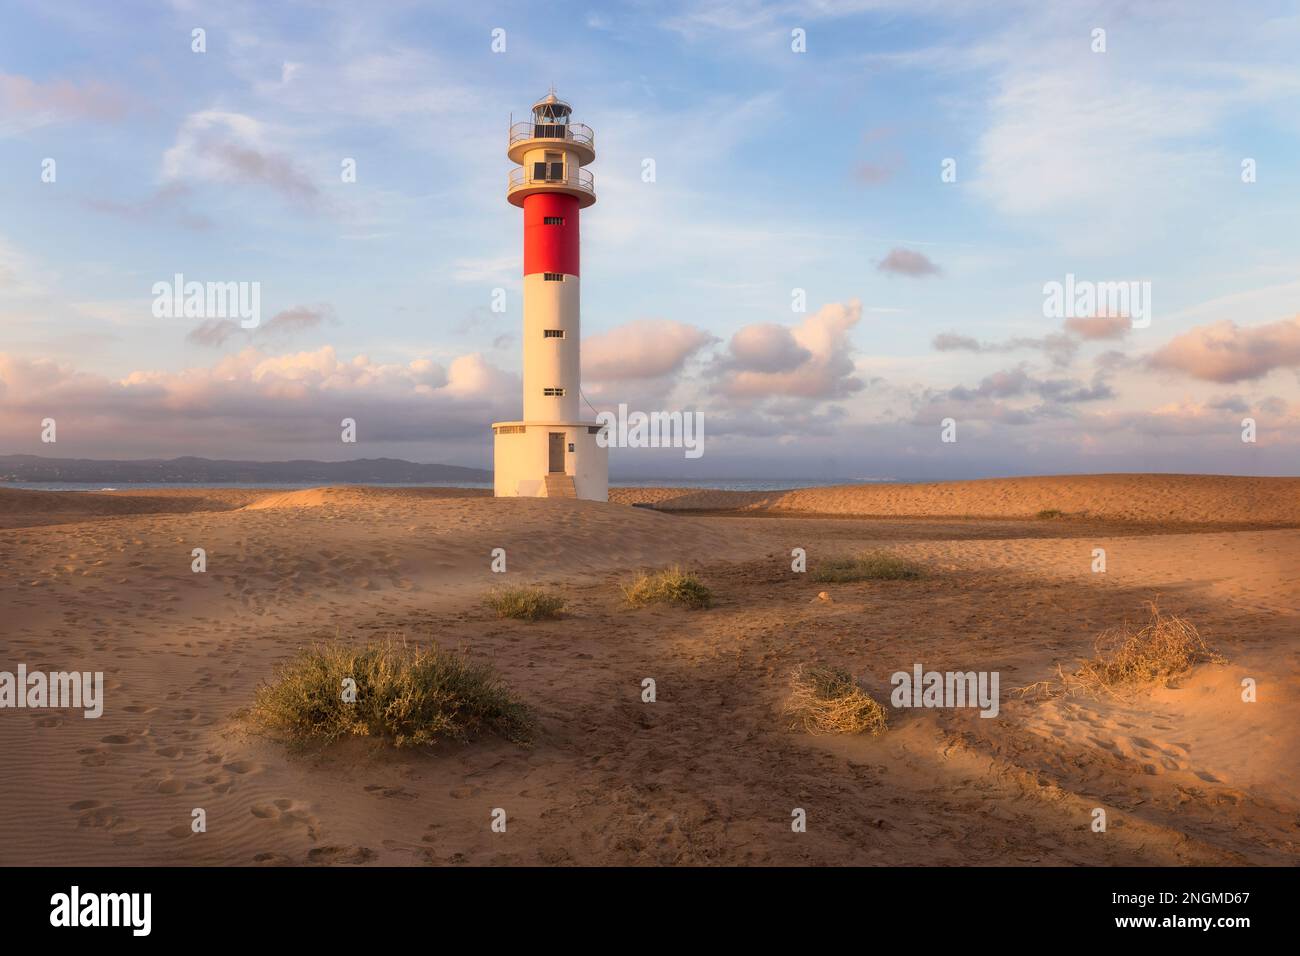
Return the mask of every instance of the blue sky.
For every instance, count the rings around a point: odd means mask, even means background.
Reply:
[[[626,450],[611,459],[616,476],[959,477],[988,474],[1136,470],[1296,473],[1300,417],[1299,192],[1300,13],[1294,4],[946,4],[824,1],[815,3],[547,4],[544,23],[535,4],[4,3],[0,61],[0,450],[74,457],[393,457],[489,466],[490,421],[518,416],[521,221],[506,199],[505,127],[553,84],[597,134],[596,206],[583,213],[584,392],[597,407],[700,410],[707,425],[704,458]],[[153,316],[151,287],[179,272],[191,280],[260,282],[265,322],[255,333]],[[1153,313],[1146,329],[1113,315],[1072,329],[1043,314],[1043,285],[1071,274],[1090,281],[1150,281]],[[360,444],[340,446],[337,422],[355,416]],[[57,445],[40,443],[40,420],[59,421]],[[939,442],[942,418],[958,422],[958,442]],[[1242,418],[1257,420],[1258,441],[1241,442]],[[343,159],[356,159],[357,182],[340,180]],[[495,288],[506,289],[506,313],[489,309]],[[792,312],[792,289],[806,291],[807,312]],[[206,31],[206,53],[191,51],[193,29]],[[806,31],[806,53],[791,50],[794,29]],[[1255,161],[1256,181],[1242,182],[1242,160]],[[56,161],[55,182],[40,178],[45,159]],[[957,181],[939,176],[950,157]]]

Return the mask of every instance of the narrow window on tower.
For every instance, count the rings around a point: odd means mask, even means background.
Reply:
[[[564,281],[564,275],[561,273],[549,273],[544,273],[544,281]]]
[[[547,152],[543,155],[548,168],[548,172],[546,177],[547,181],[552,181],[559,182],[564,180],[564,165],[562,157],[559,153]]]
[[[544,225],[564,225],[565,221],[564,217],[556,216],[546,216],[544,219]]]
[[[549,329],[544,329],[544,338],[565,338],[565,330]]]
[[[565,393],[565,389],[562,387],[546,387],[544,390],[544,396],[549,397],[563,397]]]

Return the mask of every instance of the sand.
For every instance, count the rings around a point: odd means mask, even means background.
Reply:
[[[776,492],[742,492],[665,488],[614,488],[610,499],[623,504],[649,504],[663,510],[757,510],[766,512],[878,517],[951,517],[1034,518],[1044,511],[1059,511],[1064,518],[1163,523],[1200,523],[1291,526],[1300,523],[1300,478],[1250,478],[1218,476],[1128,474],[993,479],[919,484],[871,484],[824,487]]]
[[[87,721],[78,711],[1,710],[0,864],[864,864],[1293,865],[1297,862],[1300,512],[1296,480],[1181,476],[1087,476],[905,486],[859,486],[759,496],[663,489],[616,489],[614,503],[495,499],[471,490],[332,488],[290,492],[212,489],[84,494],[0,490],[0,670],[104,670],[108,683],[103,717]],[[493,664],[540,718],[541,735],[530,749],[490,738],[401,753],[361,740],[302,755],[250,730],[242,715],[259,683],[300,646],[327,639],[364,640],[387,634],[453,647]],[[893,710],[883,737],[815,737],[789,731],[779,714],[791,668],[812,661],[846,667],[882,702],[897,669],[998,670],[1002,683],[1000,715],[986,720],[970,709]],[[1120,697],[1023,700],[1011,693],[1090,653],[1098,630],[1142,616],[1146,600],[1193,620],[1229,662],[1203,665],[1171,688],[1143,688]],[[817,558],[883,547],[924,564],[923,579],[824,586],[789,570],[794,547]],[[617,587],[639,568],[688,563],[718,595],[711,611],[624,607]],[[566,619],[533,624],[495,619],[480,599],[502,581],[550,586],[570,601]],[[1242,678],[1258,682],[1258,703],[1240,701]],[[495,547],[507,549],[507,574],[490,572]],[[507,833],[491,832],[492,809],[507,810]],[[191,572],[192,548],[206,549],[207,572]],[[791,832],[792,809],[807,811],[807,833]],[[1092,573],[1093,549],[1106,549],[1107,573]],[[643,678],[656,680],[657,702],[641,702]],[[207,833],[191,832],[193,809],[206,811]],[[1096,807],[1107,811],[1107,832],[1090,829]],[[1034,519],[1046,507],[1066,512],[1065,519]]]

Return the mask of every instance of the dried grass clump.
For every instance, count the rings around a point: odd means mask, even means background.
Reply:
[[[693,609],[709,608],[712,603],[712,592],[691,572],[676,565],[655,573],[642,572],[631,584],[623,586],[623,593],[629,604],[638,607],[653,603],[669,603],[680,604]]]
[[[886,730],[887,722],[885,709],[860,687],[846,670],[820,665],[798,665],[792,674],[791,692],[781,713],[791,720],[790,730],[802,729],[811,734],[853,734],[868,733],[877,736]]]
[[[273,680],[258,687],[249,715],[256,726],[292,742],[327,744],[349,736],[380,738],[400,748],[432,744],[441,739],[466,740],[482,730],[518,743],[528,743],[534,722],[527,708],[513,696],[490,665],[471,663],[462,655],[435,648],[414,648],[390,640],[354,646],[335,643],[303,650],[294,658],[278,668]],[[345,679],[355,681],[355,702],[344,701]]]
[[[1126,620],[1123,625],[1103,631],[1095,640],[1093,658],[1082,661],[1074,672],[1067,675],[1058,664],[1058,680],[1037,682],[1019,690],[1022,697],[1054,697],[1080,690],[1093,693],[1100,691],[1116,692],[1149,684],[1166,687],[1172,679],[1185,675],[1200,663],[1223,663],[1225,659],[1206,644],[1194,625],[1182,617],[1162,612],[1157,602],[1147,602],[1149,617],[1144,625],[1137,627]]]
[[[1046,520],[1059,519],[1065,517],[1065,513],[1058,509],[1043,509],[1038,512],[1036,517],[1041,520]]]
[[[920,564],[887,552],[877,551],[850,558],[825,560],[813,568],[812,577],[814,581],[824,583],[848,583],[869,580],[895,580],[920,578],[923,572]]]
[[[1082,663],[1074,677],[1084,683],[1092,683],[1108,687],[1150,683],[1165,685],[1172,679],[1187,673],[1198,663],[1223,662],[1223,658],[1206,644],[1192,623],[1176,615],[1162,613],[1156,602],[1148,602],[1149,621],[1136,630],[1127,620],[1121,627],[1109,629],[1098,636],[1095,643],[1096,656]]]
[[[565,600],[557,595],[550,594],[538,588],[522,587],[494,590],[484,599],[484,603],[501,617],[530,621],[554,619],[559,617],[565,605]]]

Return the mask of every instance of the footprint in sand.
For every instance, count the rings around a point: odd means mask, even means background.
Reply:
[[[425,864],[430,865],[436,864],[438,860],[436,853],[432,847],[428,847],[410,844],[400,841],[388,839],[383,841],[384,848],[392,851],[409,853]]]
[[[182,792],[187,786],[186,782],[174,777],[166,777],[158,781],[155,787],[158,793],[169,794],[174,794]]]
[[[339,864],[360,864],[368,862],[376,858],[376,852],[367,847],[357,846],[326,846],[313,849],[308,852],[307,858],[310,863],[326,865]]]
[[[262,765],[254,761],[248,760],[238,760],[223,764],[223,769],[239,775],[245,775],[259,772],[263,769]]]
[[[113,833],[112,842],[117,846],[137,846],[142,844],[142,839],[139,834],[140,827],[136,826],[129,826],[115,828]]]
[[[148,750],[150,746],[146,736],[133,734],[112,734],[101,738],[101,743],[107,745],[110,750],[122,752],[136,752]]]
[[[249,809],[254,817],[284,826],[302,825],[308,829],[309,836],[314,840],[318,819],[311,813],[308,805],[285,798],[280,798],[269,804],[255,804]]]
[[[382,798],[411,800],[410,799],[418,799],[418,794],[403,789],[399,787],[390,787],[380,784],[365,785],[365,791]]]
[[[70,808],[78,811],[77,828],[94,828],[113,829],[118,827],[125,822],[125,818],[116,807],[103,805],[99,801],[91,800],[86,800],[71,804]]]
[[[84,767],[98,767],[120,762],[123,758],[122,754],[109,752],[104,746],[78,749],[79,754],[85,754],[81,762]]]
[[[211,787],[212,791],[218,794],[224,794],[229,792],[234,786],[234,779],[228,775],[224,774],[212,774],[202,778],[202,783]]]
[[[1166,770],[1184,770],[1189,769],[1187,762],[1181,758],[1186,754],[1180,754],[1179,750],[1142,737],[1131,737],[1128,742],[1141,757],[1156,761]]]

